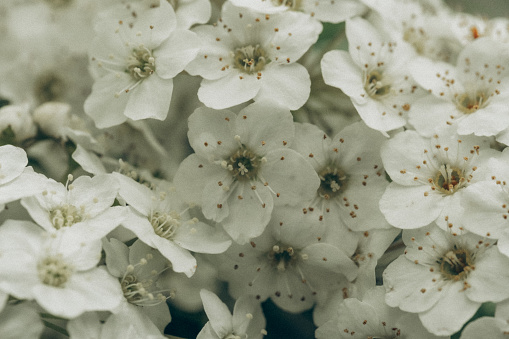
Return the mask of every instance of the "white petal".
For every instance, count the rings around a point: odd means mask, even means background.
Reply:
[[[98,128],[105,128],[121,124],[127,120],[127,117],[123,114],[129,98],[125,93],[119,93],[132,85],[132,81],[131,76],[125,73],[110,73],[95,81],[90,96],[85,100],[84,107],[85,112],[93,119]]]
[[[195,110],[189,118],[188,123],[189,129],[188,136],[190,144],[198,156],[207,159],[221,160],[229,158],[239,147],[238,143],[234,139],[234,131],[237,117],[236,114],[228,110],[214,110],[206,107],[202,107]]]
[[[294,132],[293,117],[289,110],[274,103],[275,102],[256,102],[241,110],[235,122],[235,133],[241,137],[240,142],[246,146],[257,155],[262,156],[271,150],[284,148],[285,144],[289,146],[294,137]]]
[[[471,287],[466,290],[466,295],[472,300],[478,302],[499,302],[509,298],[509,292],[506,287],[509,283],[509,259],[498,251],[497,246],[489,247],[484,253],[476,255],[475,264],[475,270],[472,270],[467,280]]]
[[[209,163],[207,160],[200,157],[195,154],[191,154],[181,163],[174,177],[174,184],[186,202],[202,205],[202,194],[205,187],[208,183],[212,181],[216,182],[222,179],[225,175],[225,170],[218,166]]]
[[[126,105],[124,113],[126,117],[136,120],[151,118],[162,120],[166,118],[169,110],[173,87],[173,79],[162,79],[157,74],[153,74],[141,81],[139,85],[128,93],[120,94],[129,97]]]
[[[74,318],[87,311],[110,311],[117,307],[124,297],[118,280],[112,276],[102,267],[85,272],[75,273],[71,276],[71,280],[67,282],[64,288],[54,287],[46,285],[38,285],[34,290],[35,298],[40,305],[53,315],[65,318]]]
[[[168,39],[164,41],[162,45],[154,51],[154,56],[156,59],[156,72],[161,78],[166,79],[174,78],[179,73],[195,58],[200,48],[200,42],[196,34],[196,33],[186,30],[175,30],[170,35]]]
[[[322,73],[326,84],[339,88],[354,101],[359,104],[363,104],[366,103],[368,95],[364,88],[364,80],[360,69],[354,62],[348,52],[344,51],[334,50],[326,53],[322,59],[321,63]]]
[[[191,251],[201,253],[209,253],[213,254],[222,253],[227,250],[231,244],[231,240],[227,235],[204,223],[200,222],[195,223],[187,222],[180,226],[173,239],[175,243],[184,248]]]
[[[222,338],[233,332],[232,315],[229,310],[227,306],[213,293],[207,290],[203,289],[200,292],[200,294],[203,304],[205,312],[215,333],[221,338]]]
[[[259,177],[266,181],[271,189],[276,195],[273,202],[277,205],[294,205],[308,201],[315,195],[320,183],[318,176],[310,164],[297,152],[289,149],[283,149],[270,152],[266,156],[267,162],[261,169]]]
[[[245,102],[255,97],[259,91],[262,85],[262,82],[256,78],[256,75],[250,75],[236,71],[231,71],[222,78],[215,80],[211,80],[203,79],[200,87],[198,91],[199,100],[207,106],[216,109],[222,109],[234,106]]]
[[[27,156],[24,150],[21,148],[10,145],[5,145],[0,147],[0,186],[10,181],[19,176],[20,176],[28,162]]]
[[[465,323],[473,316],[481,304],[470,300],[462,289],[462,282],[452,283],[445,286],[442,295],[442,297],[433,308],[426,312],[418,314],[425,328],[435,335],[451,335],[460,330]],[[453,316],[443,316],[445,315],[455,315]]]
[[[427,225],[436,220],[442,211],[441,198],[439,194],[431,191],[429,187],[425,186],[403,186],[393,182],[389,184],[379,203],[380,210],[390,224],[396,227],[404,229],[411,229],[421,227]]]
[[[254,101],[271,100],[282,106],[287,107],[292,110],[302,107],[309,97],[311,82],[307,69],[303,66],[297,63],[287,65],[283,64],[281,65],[267,66],[265,70],[261,72],[261,79],[259,80],[262,84],[259,93],[254,97]]]

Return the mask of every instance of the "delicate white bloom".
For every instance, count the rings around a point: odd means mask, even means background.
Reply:
[[[358,274],[354,281],[346,283],[342,282],[336,289],[328,293],[319,295],[317,302],[313,310],[313,321],[318,326],[323,324],[335,314],[338,307],[346,298],[362,298],[366,292],[376,286],[375,266],[376,268],[379,260],[401,230],[393,228],[389,229],[378,229],[362,232],[356,232],[358,239],[354,244],[358,245],[351,257],[354,262],[358,267]],[[343,249],[348,245],[343,242],[331,243]]]
[[[415,54],[433,60],[440,60],[445,62],[454,63],[463,46],[462,42],[454,35],[454,31],[450,24],[452,17],[451,12],[442,1],[426,2],[409,0],[388,0],[384,1],[372,0],[360,0],[365,4],[375,11],[379,16],[371,15],[370,20],[376,27],[390,35],[399,43],[404,44],[409,44],[413,49]]]
[[[37,194],[43,191],[47,178],[41,174],[35,173],[31,167],[25,167],[28,163],[27,155],[23,149],[10,145],[0,146],[0,211],[3,210],[4,204],[25,197]]]
[[[186,200],[201,205],[205,217],[221,223],[226,231],[236,242],[245,243],[262,233],[269,220],[274,205],[295,205],[309,200],[315,193],[319,183],[316,173],[301,155],[289,148],[294,138],[294,126],[290,111],[274,104],[256,102],[240,111],[238,115],[226,110],[218,111],[206,108],[197,109],[189,119],[189,141],[196,153],[185,159],[180,166],[174,178],[175,184]]]
[[[481,317],[468,324],[462,331],[460,339],[476,339],[480,338],[501,339],[506,339],[509,332],[509,301],[503,301],[505,302],[498,303],[496,309],[494,317]]]
[[[25,6],[25,0],[22,5],[18,0],[15,6],[8,12],[9,22],[9,32],[6,36],[0,57],[5,65],[0,71],[2,82],[0,86],[0,96],[17,105],[21,103],[29,103],[32,108],[49,101],[62,101],[71,104],[75,112],[83,112],[83,101],[89,92],[92,81],[83,58],[73,55],[69,50],[70,44],[62,43],[60,38],[67,33],[72,32],[80,34],[86,31],[92,32],[92,25],[88,21],[86,30],[77,27],[77,19],[72,27],[56,32],[48,29],[46,24],[53,19],[46,9],[45,1],[35,1],[38,3]],[[81,47],[89,43],[78,38],[75,42]],[[20,29],[28,31],[19,36],[13,31]],[[74,0],[89,3],[95,0]],[[40,17],[45,17],[46,22],[41,22]],[[82,17],[86,16],[84,11],[79,13]]]
[[[97,313],[93,312],[86,313],[77,318],[70,320],[67,327],[71,339],[121,339],[132,338],[161,339],[166,339],[145,315],[130,310],[126,310],[120,313],[111,314],[105,322],[100,319]]]
[[[0,337],[3,339],[25,339],[40,338],[44,328],[43,322],[41,320],[38,313],[33,305],[25,302],[18,305],[8,305],[0,313]]]
[[[305,103],[310,94],[310,77],[305,67],[295,62],[317,41],[322,28],[320,23],[301,13],[267,14],[256,13],[244,8],[237,8],[229,2],[224,2],[221,21],[214,25],[199,26],[192,30],[200,37],[202,47],[195,60],[185,68],[191,75],[199,75],[203,77],[198,94],[199,100],[209,107],[219,109],[230,107],[243,103],[252,99],[256,101],[269,99],[293,110],[297,109]]]
[[[474,314],[483,302],[499,302],[509,297],[509,292],[506,287],[509,282],[509,259],[500,253],[497,248],[487,239],[471,234],[455,236],[433,225],[415,230],[403,230],[403,239],[407,247],[405,253],[388,266],[383,274],[384,282],[387,292],[386,301],[389,306],[398,306],[401,310],[418,314],[424,326],[431,332],[437,335],[450,335],[458,331]]]
[[[138,10],[133,4],[114,8],[109,12],[105,13],[96,26],[97,35],[92,44],[89,54],[96,80],[93,86],[91,94],[85,102],[85,111],[94,121],[99,129],[120,124],[129,118],[136,120],[151,118],[162,120],[166,118],[169,109],[173,87],[173,79],[194,58],[199,48],[199,43],[194,33],[177,28],[176,18],[172,6],[166,1],[161,1],[159,7]]]
[[[227,306],[213,293],[207,290],[201,289],[200,294],[206,314],[209,320],[205,325],[198,335],[196,339],[240,339],[249,338],[260,339],[268,333],[265,330],[265,320],[260,303],[251,296],[243,296],[237,299],[232,316]]]
[[[58,102],[48,102],[39,106],[34,110],[33,117],[34,122],[38,125],[42,132],[56,139],[60,139],[67,140],[67,128],[77,125],[83,122],[75,115],[71,115],[71,107],[69,104]]]
[[[335,1],[325,0],[232,0],[231,2],[236,6],[249,8],[258,12],[271,14],[275,13],[279,13],[287,11],[296,11],[303,12],[320,21],[336,23],[342,22],[351,17],[362,14],[367,9],[362,3],[356,0],[339,0]]]
[[[455,38],[460,40],[464,46],[480,38],[487,38],[496,42],[509,43],[509,21],[506,17],[489,18],[462,12],[453,12],[449,24],[453,32]]]
[[[501,252],[509,256],[509,248],[507,247],[509,238],[509,149],[506,148],[500,157],[489,159],[482,174],[486,174],[482,181],[479,181],[471,185],[464,190],[462,202],[462,206],[464,210],[464,217],[463,224],[467,230],[482,236],[499,239],[498,245]]]
[[[443,229],[450,228],[456,233],[463,229],[463,209],[461,203],[464,192],[464,188],[483,178],[475,173],[484,167],[488,158],[499,153],[489,148],[488,139],[474,136],[458,136],[453,128],[439,130],[431,139],[424,138],[414,131],[406,131],[398,134],[383,145],[381,151],[382,158],[385,169],[393,181],[388,186],[380,201],[380,208],[389,223],[396,227],[406,229],[424,226],[435,221]]]
[[[504,45],[485,39],[480,39],[466,46],[459,56],[456,67],[442,62],[434,62],[418,57],[411,66],[411,72],[416,81],[431,94],[417,101],[413,106],[409,116],[409,121],[418,132],[426,136],[431,136],[436,128],[448,125],[457,125],[458,133],[462,135],[473,134],[480,136],[493,136],[509,128],[509,111],[507,104],[509,97],[509,71],[505,66],[509,61]]]
[[[351,338],[357,339],[372,338],[394,338],[417,339],[426,339],[439,338],[427,332],[416,315],[403,312],[396,308],[390,307],[384,302],[385,292],[383,286],[377,286],[368,291],[361,300],[354,298],[348,298],[341,304],[328,322],[320,326],[316,331],[316,338],[320,339]]]
[[[140,240],[149,246],[158,249],[164,257],[172,263],[172,269],[176,272],[183,272],[189,277],[193,275],[196,269],[196,260],[190,252],[191,251],[202,253],[222,253],[230,246],[231,240],[222,232],[190,216],[188,212],[189,206],[183,202],[181,198],[171,184],[162,182],[152,190],[121,174],[114,174],[121,184],[119,194],[132,208],[128,217],[123,221],[122,225],[136,234]]]
[[[42,193],[22,199],[22,204],[37,223],[47,231],[53,233],[63,229],[71,228],[73,232],[80,234],[86,240],[99,240],[119,225],[125,217],[126,209],[120,206],[112,207],[119,188],[118,182],[110,175],[103,174],[93,177],[82,176],[74,181],[72,175],[69,175],[66,185],[48,179]]]
[[[350,229],[356,231],[388,227],[378,207],[378,203],[388,184],[380,156],[380,148],[386,138],[379,133],[369,128],[361,121],[348,126],[331,138],[315,126],[310,124],[296,124],[296,138],[292,147],[308,160],[315,170],[321,182],[314,198],[306,207],[308,212],[315,215],[319,220],[324,222],[332,234],[340,228],[344,230]],[[348,235],[343,234],[337,237],[339,241],[344,241],[348,244]]]
[[[0,265],[2,269],[0,273],[0,289],[19,299],[35,300],[52,315],[65,318],[74,318],[86,311],[99,310],[112,310],[117,307],[122,299],[122,291],[116,279],[108,274],[104,267],[96,267],[101,257],[101,241],[82,242],[81,235],[71,232],[59,232],[52,235],[46,232],[32,222],[8,220],[0,228]]]
[[[37,129],[32,118],[30,111],[30,104],[23,104],[21,105],[8,105],[0,108],[0,134],[4,134],[9,127],[14,134],[13,142],[19,143],[36,135]]]
[[[170,313],[166,301],[167,297],[163,293],[158,286],[158,279],[160,275],[167,267],[167,262],[163,256],[157,251],[149,247],[139,240],[129,247],[112,237],[110,240],[103,239],[103,247],[106,254],[106,265],[109,272],[119,280],[124,295],[125,301],[112,313],[122,313],[127,309],[144,314],[155,324],[158,329],[162,332],[171,319]]]
[[[350,97],[360,116],[369,127],[384,132],[392,130],[406,125],[406,116],[413,102],[422,95],[421,91],[411,78],[407,65],[412,55],[410,47],[392,42],[368,22],[360,17],[357,17],[346,21],[346,34],[349,45],[349,52],[334,50],[326,53],[321,62],[323,76],[326,84],[339,88]]]
[[[358,268],[350,257],[351,253],[322,241],[325,230],[324,225],[314,218],[293,207],[278,207],[274,211],[271,221],[263,234],[246,245],[233,244],[224,254],[217,257],[221,279],[228,281],[230,294],[236,298],[245,294],[254,295],[259,300],[263,301],[269,297],[279,307],[290,312],[301,312],[312,307],[316,300],[316,294],[325,293],[338,281],[353,281],[357,275]]]
[[[179,28],[188,29],[192,26],[196,24],[204,24],[208,22],[211,16],[211,5],[210,0],[167,0],[173,8],[175,12],[177,20],[177,25]],[[160,1],[158,0],[141,0],[149,3],[153,6],[158,6]]]

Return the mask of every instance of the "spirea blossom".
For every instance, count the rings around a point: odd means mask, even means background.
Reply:
[[[404,229],[422,227],[434,221],[443,228],[451,228],[455,233],[462,229],[463,209],[461,203],[465,188],[477,181],[479,177],[476,172],[484,167],[489,157],[499,153],[490,148],[487,139],[471,135],[465,136],[458,136],[453,128],[439,130],[432,138],[422,138],[417,132],[409,130],[398,134],[393,138],[387,141],[381,149],[381,154],[384,166],[392,181],[387,188],[380,201],[380,209],[389,223],[396,227]]]
[[[206,108],[197,109],[189,119],[189,141],[196,153],[191,155],[182,162],[174,178],[175,184],[186,200],[201,205],[204,216],[222,224],[227,233],[237,242],[243,244],[262,233],[270,218],[273,207],[287,204],[294,205],[313,196],[320,183],[315,172],[302,156],[289,148],[294,138],[294,127],[291,114],[288,110],[268,102],[256,103],[250,105],[236,114],[228,110],[218,111]]]
[[[306,102],[310,92],[310,79],[307,70],[296,62],[318,38],[322,28],[320,24],[302,13],[268,14],[257,13],[245,8],[237,8],[227,1],[223,6],[220,21],[214,25],[200,26],[192,30],[200,37],[201,48],[196,59],[187,66],[186,70],[193,75],[199,75],[204,78],[198,91],[198,98],[207,106],[216,109],[228,108],[251,100],[271,100],[292,110],[298,109]]]
[[[0,275],[0,290],[6,292],[19,299],[34,300],[46,310],[56,316],[67,318],[74,318],[87,311],[102,310],[112,310],[117,307],[122,299],[122,291],[115,278],[109,275],[103,267],[96,267],[100,259],[101,243],[97,241],[83,242],[75,232],[59,232],[53,236],[31,222],[9,220],[0,227],[0,264],[2,268]]]
[[[385,300],[388,305],[412,313],[417,313],[424,326],[431,332],[437,335],[451,335],[460,329],[474,314],[483,302],[499,302],[508,298],[509,293],[505,287],[509,282],[509,258],[502,255],[490,240],[471,234],[453,235],[433,225],[415,230],[404,230],[403,239],[407,247],[404,254],[390,264],[384,272],[384,285],[387,291]]]
[[[169,109],[173,87],[173,79],[193,59],[198,50],[198,41],[192,32],[177,28],[176,18],[172,6],[166,1],[161,1],[159,7],[149,8],[131,5],[116,7],[105,15],[96,25],[96,31],[101,32],[95,38],[89,51],[90,59],[96,79],[91,94],[85,102],[85,111],[94,121],[99,128],[109,127],[123,123],[129,118],[135,120],[150,118],[162,120],[166,117]]]
[[[355,17],[346,21],[346,34],[349,44],[349,51],[330,51],[325,54],[321,62],[323,76],[326,84],[339,88],[349,96],[363,121],[371,128],[384,132],[405,126],[408,112],[414,100],[423,94],[410,75],[407,65],[412,55],[408,46],[400,45],[386,37],[383,33],[378,31],[367,21],[359,17]]]

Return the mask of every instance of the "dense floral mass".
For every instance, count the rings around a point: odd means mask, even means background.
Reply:
[[[293,338],[504,338],[509,332],[509,24],[509,18],[483,18],[453,10],[440,0],[10,0],[0,4],[0,138],[0,338],[189,338],[212,339]]]

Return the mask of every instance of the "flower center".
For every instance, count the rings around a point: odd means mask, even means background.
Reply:
[[[38,276],[41,282],[45,284],[50,286],[63,288],[65,284],[69,279],[73,272],[72,267],[67,264],[60,256],[54,256],[52,257],[47,257],[42,260],[37,264]]]
[[[246,181],[249,180],[256,179],[258,170],[260,163],[260,158],[251,151],[242,147],[240,150],[239,150],[231,156],[227,164],[227,168],[231,171],[234,178],[238,180]]]
[[[64,227],[69,227],[76,223],[83,221],[84,217],[85,211],[83,206],[79,209],[73,205],[65,204],[50,211],[50,219],[53,225],[56,229],[60,229]]]
[[[272,249],[268,254],[268,257],[271,263],[278,271],[283,272],[296,260],[295,252],[293,248],[289,246],[279,245],[274,245]]]
[[[340,169],[327,166],[320,172],[318,174],[321,181],[320,186],[318,190],[319,195],[327,200],[338,195],[343,191],[346,184],[347,178],[346,176]]]
[[[487,101],[488,96],[484,93],[480,92],[482,93],[477,93],[473,96],[466,93],[457,97],[456,98],[456,105],[460,111],[461,111],[465,114],[470,114],[475,112],[479,109],[485,106]]]
[[[246,73],[250,74],[258,72],[264,69],[264,66],[271,61],[266,57],[266,53],[263,48],[258,45],[254,46],[250,45],[245,47],[237,48],[235,51],[234,59],[235,67],[240,70]]]
[[[155,72],[155,60],[153,56],[152,57],[152,52],[142,45],[138,49],[134,49],[127,61],[128,66],[126,72],[131,74],[134,79],[138,81],[148,77]]]
[[[447,164],[441,166],[439,171],[436,176],[434,183],[442,193],[452,194],[458,190],[465,185],[466,181],[463,175],[463,171],[457,168],[454,168]]]
[[[153,280],[148,280],[138,281],[136,275],[132,274],[126,274],[120,281],[122,289],[124,296],[129,303],[134,305],[141,306],[154,306],[166,301],[166,297],[159,292],[156,296],[148,290],[153,286],[154,282]]]
[[[446,253],[438,262],[440,265],[440,270],[442,274],[446,279],[453,280],[457,281],[464,278],[471,270],[475,269],[475,265],[472,265],[472,259],[468,251],[461,249],[456,249],[455,245],[454,249]]]
[[[56,75],[50,72],[38,76],[35,82],[35,96],[38,101],[42,103],[53,101],[57,101],[61,100],[66,87],[62,79]]]
[[[372,97],[380,98],[390,93],[391,88],[390,83],[385,84],[388,81],[382,81],[383,79],[382,72],[378,70],[372,70],[366,77],[365,89],[368,94]]]
[[[276,6],[285,6],[290,8],[294,10],[296,10],[300,9],[301,5],[301,0],[272,0],[272,3]]]
[[[155,232],[159,236],[166,239],[170,240],[180,226],[181,224],[180,220],[181,218],[179,213],[175,211],[171,211],[170,213],[164,213],[156,212],[151,215],[150,221]]]

